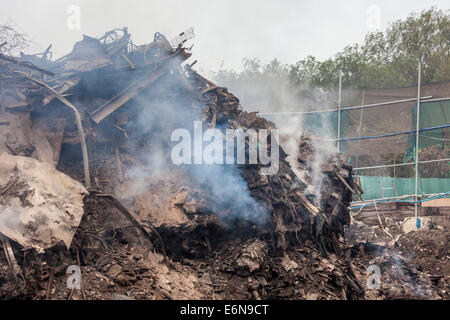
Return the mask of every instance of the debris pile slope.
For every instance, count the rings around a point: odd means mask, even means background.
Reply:
[[[64,213],[72,220],[70,237],[58,237],[54,224],[44,224],[31,217],[26,225],[36,224],[52,241],[52,246],[42,247],[43,253],[26,244],[36,240],[31,231],[23,242],[5,232],[0,260],[0,297],[5,298],[70,299],[109,299],[119,294],[140,299],[216,298],[221,299],[359,299],[364,297],[364,291],[349,260],[343,253],[344,227],[350,224],[349,205],[354,187],[350,169],[337,154],[328,154],[320,169],[322,176],[320,192],[310,188],[315,149],[306,136],[301,142],[299,165],[293,172],[274,134],[272,123],[242,110],[237,97],[203,77],[191,68],[195,63],[180,65],[192,55],[184,46],[184,35],[170,42],[160,33],[155,34],[153,42],[139,46],[133,43],[127,28],[111,30],[98,39],[85,36],[74,47],[71,53],[55,61],[47,60],[48,52],[41,57],[24,55],[20,58],[0,56],[0,82],[2,89],[0,104],[0,153],[16,161],[24,158],[45,165],[78,186],[77,196],[84,195],[82,221],[67,208]],[[270,165],[254,164],[221,165],[217,164],[175,165],[171,159],[172,135],[176,129],[186,129],[190,134],[208,128],[223,137],[230,128],[251,135],[252,130],[267,129],[267,157],[280,153],[277,169],[267,176],[261,173]],[[0,222],[10,198],[15,194],[24,204],[34,195],[19,187],[24,180],[38,181],[39,173],[27,177],[22,175],[15,189],[2,180],[0,195]],[[81,289],[68,289],[66,271],[69,266],[81,268]],[[35,188],[34,192],[43,198],[40,205],[52,204],[51,186],[58,181],[44,181],[44,186]],[[244,141],[246,160],[255,150],[248,136]],[[31,208],[24,205],[19,208],[19,214],[27,214]],[[55,243],[61,238],[66,241],[67,247]],[[2,166],[0,174],[8,174]]]
[[[178,65],[192,55],[180,44],[174,48],[162,34],[156,33],[152,43],[141,46],[134,45],[126,28],[111,31],[98,39],[86,36],[75,45],[71,53],[53,62],[46,60],[47,54],[40,60],[35,57],[22,56],[22,62],[15,58],[3,59],[1,81],[6,90],[2,104],[3,114],[6,118],[23,117],[26,121],[13,131],[14,120],[1,128],[7,132],[4,136],[3,151],[15,155],[29,156],[57,165],[59,169],[85,184],[88,189],[120,195],[121,200],[132,202],[136,196],[143,196],[148,181],[163,177],[162,171],[174,170],[184,177],[184,182],[190,190],[200,190],[204,208],[221,219],[238,220],[243,217],[242,211],[247,211],[247,218],[253,214],[250,224],[257,224],[257,220],[268,211],[270,226],[265,225],[265,230],[275,233],[278,247],[285,248],[290,239],[313,239],[312,226],[318,218],[326,216],[314,196],[305,192],[306,186],[293,172],[285,160],[286,156],[281,149],[279,171],[266,177],[260,174],[261,165],[241,165],[229,170],[213,168],[211,174],[204,173],[210,168],[175,168],[170,164],[161,165],[160,162],[168,162],[170,135],[174,129],[193,124],[195,120],[203,121],[204,127],[224,129],[271,129],[273,124],[241,109],[238,99],[222,88],[218,87],[191,69],[187,64],[184,71]],[[211,181],[211,175],[217,174],[241,187],[230,193],[230,199],[236,194],[250,194],[233,208],[229,203],[217,203],[224,191],[206,195],[205,184],[218,185],[221,181]],[[120,184],[137,184],[133,174],[144,176],[143,190],[131,190]],[[148,214],[139,212],[140,218],[151,218]],[[327,250],[336,251],[335,243]],[[335,231],[331,228],[327,238]],[[36,141],[36,136],[40,136],[42,141]],[[177,207],[184,207],[179,201]],[[42,137],[39,132],[47,133]]]
[[[403,221],[394,219],[394,215],[389,215],[384,212],[377,213],[376,223],[365,224],[364,214],[368,212],[360,210],[352,224],[346,228],[345,237],[346,242],[345,249],[345,255],[350,258],[351,264],[356,276],[362,282],[367,280],[367,268],[372,265],[380,267],[380,287],[370,291],[365,287],[365,298],[370,299],[448,299],[449,260],[448,247],[448,228],[442,225],[449,218],[436,216],[421,217],[422,225],[420,229],[416,229],[414,217],[403,219]],[[414,223],[414,227],[409,226],[411,219]]]

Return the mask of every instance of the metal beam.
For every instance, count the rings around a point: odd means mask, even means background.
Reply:
[[[112,113],[134,97],[138,94],[144,89],[154,82],[167,72],[167,68],[161,67],[157,69],[150,72],[145,75],[140,79],[134,82],[128,87],[100,107],[91,114],[91,118],[98,124]]]
[[[340,68],[339,73],[339,88],[338,107],[337,128],[337,152],[340,152],[340,141],[341,121],[341,116],[342,96],[342,71]]]
[[[158,66],[154,69],[148,72],[142,77],[132,83],[107,102],[101,106],[91,114],[91,118],[98,124],[112,113],[134,97],[170,70],[175,64],[178,65],[185,60],[189,58],[191,54],[186,52],[184,49],[180,49],[171,55],[163,58],[156,63]]]
[[[408,162],[410,163],[391,164],[387,165],[373,166],[356,168],[352,168],[352,171],[361,170],[375,169],[382,168],[394,167],[411,165],[415,165],[415,162]],[[450,161],[450,158],[446,158],[444,159],[437,159],[433,160],[419,161],[419,164],[431,163],[436,162]]]
[[[341,111],[351,110],[355,109],[368,108],[387,105],[397,104],[407,102],[412,102],[417,100],[416,96],[415,98],[410,98],[406,99],[389,101],[385,102],[365,105],[346,107],[341,109]],[[339,107],[334,109],[328,109],[313,111],[306,111],[278,112],[270,113],[260,112],[257,114],[264,115],[279,115],[302,114],[310,114],[321,113],[334,112],[339,110]],[[429,100],[433,96],[425,96],[420,98],[422,100],[427,100],[426,102],[432,102],[437,101],[450,100],[450,98],[444,98]]]
[[[368,200],[358,201],[351,202],[351,205],[349,206],[354,206],[366,203],[371,203],[384,200],[401,200],[405,198],[415,197],[415,195],[402,195],[404,196],[400,196],[381,198]],[[444,193],[440,193],[436,194],[425,194],[422,196],[426,197],[433,196],[438,196],[443,194]]]

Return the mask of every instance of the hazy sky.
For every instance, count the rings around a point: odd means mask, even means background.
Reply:
[[[313,0],[305,1],[219,0],[162,1],[146,0],[0,0],[0,23],[5,23],[10,18],[39,45],[44,49],[52,43],[54,54],[58,57],[71,51],[73,44],[82,38],[83,34],[98,36],[113,28],[128,26],[135,43],[140,44],[151,42],[156,31],[164,33],[169,39],[190,27],[194,28],[196,36],[194,40],[193,59],[198,59],[201,70],[216,70],[223,60],[227,67],[240,68],[242,57],[258,57],[265,63],[276,57],[284,63],[293,63],[310,54],[324,60],[331,56],[346,45],[362,41],[366,33],[377,28],[384,30],[391,21],[405,17],[412,11],[419,11],[434,5],[441,9],[450,9],[450,1],[446,0]],[[80,10],[78,30],[76,11],[67,12],[74,5]]]

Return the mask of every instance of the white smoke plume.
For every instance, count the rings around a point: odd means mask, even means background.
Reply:
[[[182,90],[183,83],[178,72],[173,72],[158,81],[158,83],[135,99],[127,111],[131,114],[137,114],[129,125],[130,129],[129,138],[125,142],[138,157],[139,163],[126,167],[125,176],[132,183],[127,183],[127,189],[121,192],[121,198],[128,199],[145,195],[148,191],[148,186],[167,176],[175,167],[171,160],[171,149],[176,143],[171,141],[171,134],[176,129],[186,129],[193,135],[194,121],[202,118],[202,104]],[[227,225],[236,220],[250,221],[256,225],[264,225],[268,220],[268,213],[265,208],[252,198],[246,182],[242,177],[239,169],[233,165],[193,165],[182,165],[189,180],[182,183],[191,183],[204,192],[205,196],[212,204],[211,210]],[[221,214],[225,212],[232,213],[226,216]]]
[[[335,139],[337,135],[333,128],[329,126],[333,112],[318,113],[319,121],[315,121],[313,126],[308,117],[304,112],[330,109],[337,107],[337,93],[333,91],[327,92],[321,89],[310,87],[306,78],[305,83],[294,86],[290,80],[288,69],[275,60],[264,66],[260,66],[258,59],[244,59],[244,71],[240,73],[227,69],[221,69],[216,75],[216,80],[218,84],[226,87],[237,94],[245,111],[258,111],[260,116],[275,123],[280,132],[280,145],[288,155],[287,159],[295,173],[305,182],[304,171],[298,170],[299,143],[300,137],[304,134],[315,134],[321,139],[312,139],[314,153],[313,158],[308,165],[311,169],[309,182],[307,182],[309,192],[315,195],[320,204],[320,193],[323,177],[322,166],[327,160],[329,155],[336,152],[336,143],[325,141]]]

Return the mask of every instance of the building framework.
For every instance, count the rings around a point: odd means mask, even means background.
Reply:
[[[336,143],[336,151],[342,152],[342,144],[351,141],[364,141],[374,139],[402,136],[403,135],[414,136],[412,155],[413,161],[405,161],[401,163],[359,166],[357,160],[353,170],[354,178],[358,177],[360,172],[364,170],[395,168],[410,166],[414,166],[414,193],[399,194],[395,191],[393,196],[384,196],[377,198],[365,199],[361,201],[354,201],[352,205],[356,208],[360,208],[368,205],[373,205],[378,201],[384,202],[389,201],[402,201],[414,204],[414,210],[416,219],[418,218],[419,212],[418,208],[421,202],[442,197],[449,197],[450,190],[439,190],[442,192],[434,193],[420,192],[420,165],[434,163],[450,162],[449,156],[443,158],[422,160],[420,158],[420,141],[422,137],[442,144],[448,143],[450,139],[443,137],[437,138],[423,134],[426,132],[434,132],[450,128],[450,124],[445,114],[450,113],[450,95],[436,98],[431,95],[421,96],[422,87],[421,80],[421,66],[419,62],[418,71],[416,93],[416,97],[406,98],[367,104],[364,103],[365,90],[363,90],[361,105],[345,107],[342,107],[342,82],[339,80],[338,101],[338,107],[322,110],[318,110],[291,112],[259,113],[263,116],[277,117],[285,115],[290,116],[297,115],[305,117],[317,115],[338,114],[333,117],[331,123],[336,123],[336,136],[325,141]],[[411,111],[411,116],[415,122],[413,127],[409,130],[405,130],[373,135],[361,135],[362,122],[364,110],[386,106],[393,106],[407,103],[415,103],[415,108],[413,107]],[[422,120],[420,116],[435,104],[433,103],[445,103],[445,112],[442,108],[442,113],[444,117],[443,122],[438,125],[421,126]],[[343,121],[343,113],[348,112],[353,110],[360,110],[360,114],[359,125],[356,136],[346,137],[341,134],[346,125]],[[395,189],[394,181],[392,182],[394,191]]]

